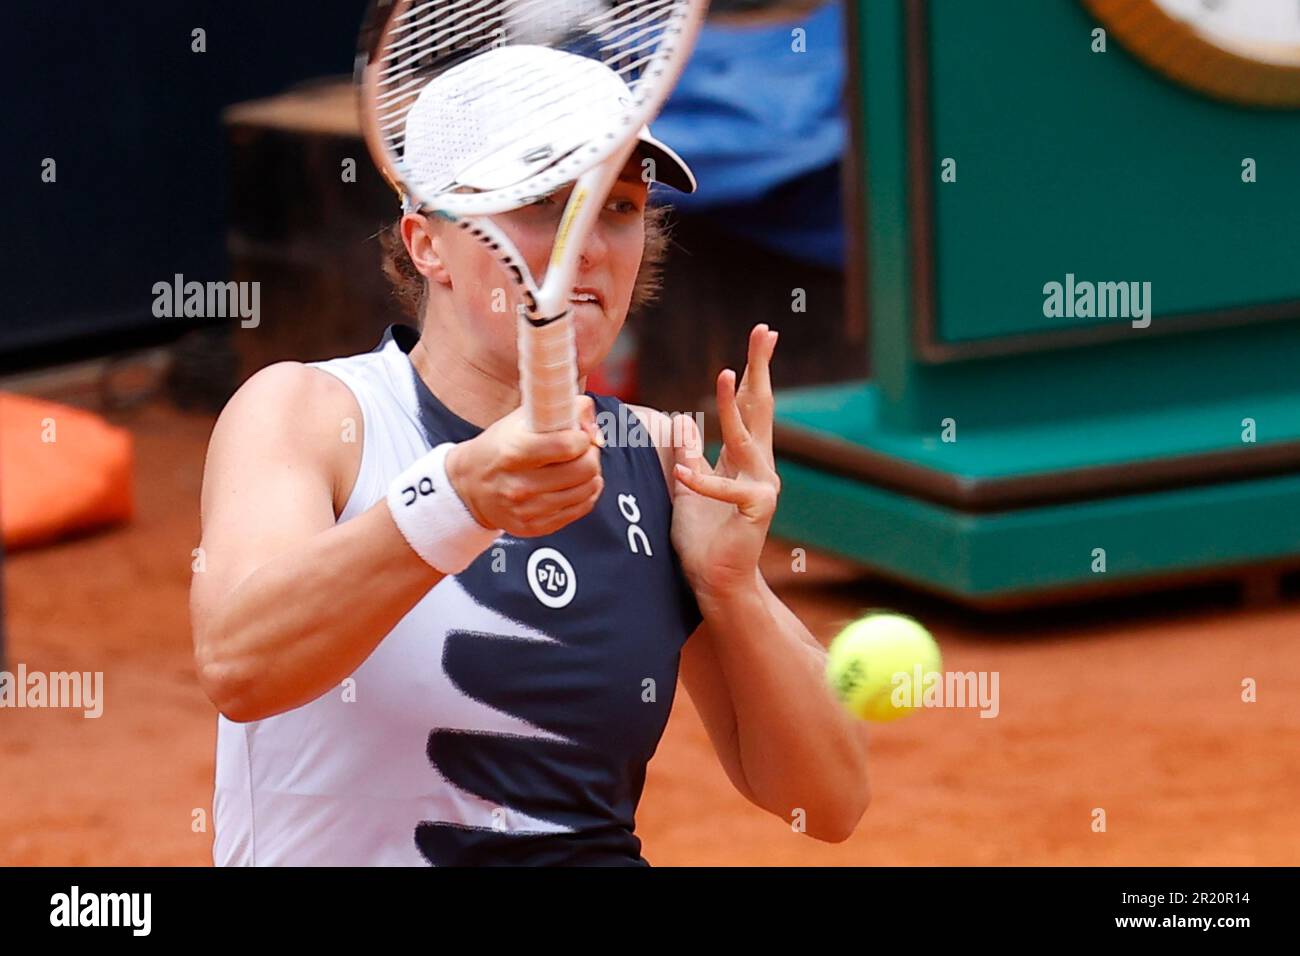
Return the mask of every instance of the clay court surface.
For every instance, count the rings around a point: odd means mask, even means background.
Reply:
[[[872,753],[873,803],[854,837],[840,845],[819,844],[744,801],[728,784],[687,695],[680,690],[670,724],[651,767],[638,819],[645,855],[655,865],[1197,865],[1296,865],[1300,858],[1300,605],[1293,601],[1257,610],[1207,592],[1001,617],[976,616],[880,583],[814,552],[804,574],[790,571],[790,542],[772,541],[764,560],[766,576],[820,639],[828,641],[837,623],[870,606],[889,606],[922,617],[941,641],[947,669],[999,672],[1000,714],[985,720],[974,710],[930,710],[876,730]],[[212,833],[194,831],[195,810],[210,811],[216,715],[192,674],[187,612],[191,549],[197,545],[201,465],[212,418],[152,407],[116,419],[135,434],[137,519],[127,528],[11,557],[7,565],[9,669],[105,671],[105,710],[98,721],[60,710],[0,710],[0,863],[14,865],[208,865]],[[1241,682],[1249,676],[1258,682],[1258,703],[1242,703]],[[1094,807],[1106,811],[1106,833],[1091,831]]]

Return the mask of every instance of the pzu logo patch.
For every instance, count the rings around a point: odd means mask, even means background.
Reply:
[[[567,606],[573,599],[576,593],[576,575],[572,566],[566,557],[555,548],[540,548],[531,554],[527,563],[526,574],[529,586],[537,599],[547,607],[558,608]]]

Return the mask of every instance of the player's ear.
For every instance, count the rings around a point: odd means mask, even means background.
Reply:
[[[445,237],[441,229],[427,217],[413,213],[407,213],[401,221],[401,235],[412,262],[417,270],[430,281],[451,286],[451,276],[444,259]]]

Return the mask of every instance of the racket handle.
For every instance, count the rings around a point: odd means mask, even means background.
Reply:
[[[575,402],[577,391],[576,348],[572,316],[537,328],[521,317],[519,321],[519,352],[523,403],[530,427],[534,432],[550,432],[576,427]]]

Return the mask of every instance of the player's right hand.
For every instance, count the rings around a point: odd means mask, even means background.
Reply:
[[[594,507],[604,487],[600,464],[600,432],[596,423],[594,401],[587,395],[575,396],[576,428],[542,434],[530,430],[522,407],[505,416],[472,439],[459,443],[446,456],[447,477],[473,516],[484,528],[498,528],[515,537],[534,537],[549,534],[588,514]]]

